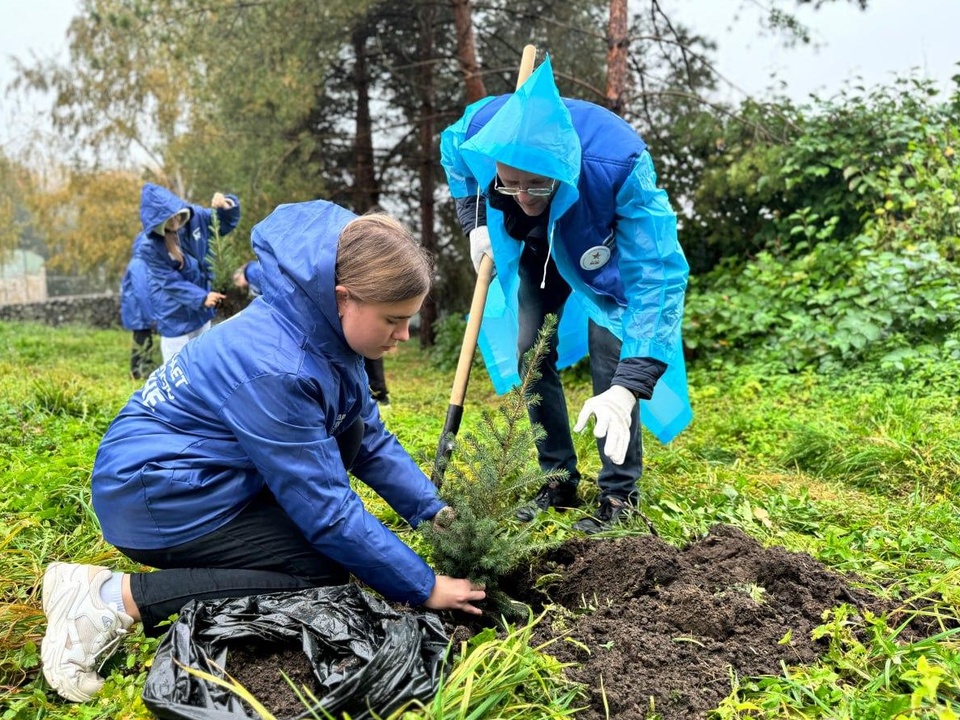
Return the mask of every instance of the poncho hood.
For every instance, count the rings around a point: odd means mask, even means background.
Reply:
[[[552,201],[552,216],[557,217],[579,198],[578,184],[581,166],[581,144],[569,111],[564,104],[554,81],[549,55],[516,92],[511,95],[483,128],[463,143],[460,149],[463,159],[482,188],[487,188],[496,175],[496,163],[500,162],[517,169],[557,180],[560,185]]]

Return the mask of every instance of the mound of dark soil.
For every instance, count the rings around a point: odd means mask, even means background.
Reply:
[[[586,720],[642,720],[655,712],[665,720],[694,720],[705,717],[730,691],[732,673],[739,677],[782,673],[782,665],[812,664],[826,647],[811,640],[811,629],[823,623],[823,612],[844,602],[883,613],[879,600],[861,591],[808,555],[763,547],[744,533],[730,526],[715,526],[705,538],[679,549],[651,535],[610,539],[572,538],[503,584],[513,598],[530,604],[538,613],[548,607],[548,614],[538,627],[533,641],[539,644],[561,636],[548,650],[564,663],[572,663],[567,676],[588,687],[588,706],[577,716]],[[308,686],[309,667],[302,652],[246,654],[238,679],[279,716],[296,714],[303,709],[280,676],[280,669]],[[451,637],[463,635],[466,627],[444,620]],[[545,588],[535,589],[535,581],[547,575],[558,578]]]
[[[572,539],[528,569],[507,592],[537,607],[551,602],[561,606],[563,635],[576,642],[556,641],[549,649],[560,661],[574,663],[567,676],[589,687],[589,706],[578,717],[595,720],[607,717],[604,701],[612,718],[630,720],[650,717],[652,707],[664,720],[704,718],[731,691],[731,672],[740,677],[782,673],[782,665],[810,664],[826,649],[811,639],[811,630],[823,622],[823,611],[844,603],[876,609],[877,600],[865,592],[851,588],[845,580],[808,555],[765,547],[731,526],[715,526],[704,539],[679,549],[653,536],[636,536],[610,540]],[[542,591],[532,589],[537,577],[555,573],[561,579]],[[543,622],[533,638],[539,643],[561,635]]]
[[[229,318],[243,310],[252,300],[246,290],[241,291],[233,286],[224,291],[225,297],[218,305],[214,322],[220,322]]]

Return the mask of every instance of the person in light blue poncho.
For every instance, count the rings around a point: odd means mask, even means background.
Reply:
[[[529,407],[530,420],[543,426],[547,436],[536,446],[543,471],[565,471],[565,480],[547,482],[517,517],[526,522],[548,507],[566,508],[578,505],[577,487],[580,477],[559,370],[589,354],[594,396],[584,404],[573,431],[582,431],[592,416],[602,468],[597,479],[600,492],[598,511],[574,525],[591,534],[624,520],[636,506],[642,466],[641,422],[663,443],[669,442],[692,420],[680,332],[689,267],[677,239],[676,217],[665,191],[657,187],[652,159],[643,140],[626,121],[598,105],[560,97],[548,58],[515,93],[476,101],[441,137],[442,160],[462,228],[470,237],[471,256],[477,269],[484,254],[494,259],[495,273],[488,295],[478,342],[497,393],[504,392],[519,381],[518,359],[531,347],[547,313],[561,318],[534,392],[542,399]]]

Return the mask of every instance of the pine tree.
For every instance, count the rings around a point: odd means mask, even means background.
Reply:
[[[513,621],[526,617],[527,609],[516,605],[499,587],[499,580],[547,544],[536,538],[531,525],[517,522],[515,515],[531,487],[566,479],[566,471],[543,472],[531,456],[531,450],[544,434],[541,426],[527,422],[527,404],[539,402],[539,397],[531,393],[532,384],[540,377],[539,366],[548,351],[550,338],[556,329],[557,317],[550,314],[546,319],[535,344],[524,358],[524,371],[520,384],[509,392],[495,411],[483,410],[478,433],[467,433],[455,444],[451,462],[443,469],[445,478],[440,495],[456,513],[452,520],[423,524],[422,533],[431,550],[431,561],[439,573],[456,577],[465,577],[486,585],[488,610]]]
[[[218,212],[214,210],[211,215],[210,236],[208,250],[208,256],[213,274],[213,290],[229,294],[233,287],[232,278],[235,270],[243,264],[245,257],[244,250],[234,235],[225,236],[220,233],[220,228]]]

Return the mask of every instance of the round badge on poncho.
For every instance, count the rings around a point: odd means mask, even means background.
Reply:
[[[585,270],[594,270],[599,268],[606,264],[609,260],[611,255],[610,249],[603,245],[592,247],[582,254],[580,261],[580,265]]]

